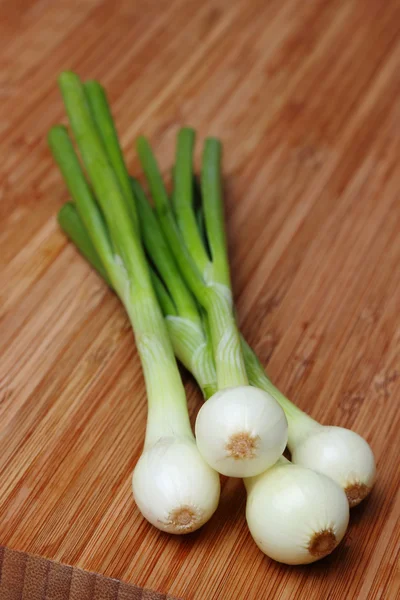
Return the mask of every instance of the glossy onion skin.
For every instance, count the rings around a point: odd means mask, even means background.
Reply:
[[[345,493],[334,481],[325,476],[288,462],[286,465],[279,464],[247,483],[248,495],[246,510],[247,522],[254,541],[265,554],[276,561],[291,565],[307,564],[315,561],[330,553],[342,539],[346,531],[349,519],[349,507]],[[313,549],[313,542],[319,534],[323,538],[325,534],[333,538],[334,542],[331,546],[317,550]]]
[[[201,407],[196,422],[196,438],[198,447],[202,455],[212,468],[225,475],[236,477],[247,477],[256,475],[266,470],[276,462],[283,452],[287,442],[287,421],[283,410],[272,396],[263,390],[250,386],[240,386],[233,388],[226,388],[217,392]]]
[[[220,482],[218,474],[204,461],[199,452],[194,441],[190,438],[179,438],[170,436],[162,438],[142,454],[133,472],[132,483],[134,497],[140,511],[149,522],[160,530],[176,534],[188,533],[197,529],[207,522],[217,508],[220,492]]]
[[[376,470],[374,456],[368,443],[358,434],[348,429],[332,426],[323,426],[312,432],[291,449],[293,463],[307,467],[332,478],[346,491],[351,506],[355,506],[365,498],[372,488],[375,480]]]

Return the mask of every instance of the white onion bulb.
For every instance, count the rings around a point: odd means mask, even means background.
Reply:
[[[132,484],[134,497],[139,509],[145,518],[158,529],[175,534],[182,534],[191,532],[202,526],[212,515],[217,508],[220,492],[220,483],[218,474],[204,461],[199,452],[193,439],[186,437],[171,437],[161,437],[153,446],[144,451],[137,464],[133,473]]]
[[[211,467],[224,475],[236,477],[247,477],[257,475],[272,466],[282,454],[287,442],[287,421],[282,409],[273,397],[263,390],[250,386],[239,386],[232,388],[226,388],[219,391],[203,404],[198,414],[195,429],[197,445],[201,454]]]
[[[348,429],[332,426],[313,426],[308,434],[301,437],[297,443],[289,443],[289,448],[292,454],[292,462],[307,467],[332,478],[344,489],[351,507],[356,506],[365,498],[373,487],[376,471],[374,456],[368,443],[358,434]]]
[[[293,464],[282,458],[275,466],[257,477],[244,480],[248,495],[246,509],[246,518],[252,537],[260,549],[271,558],[279,562],[292,565],[312,563],[331,553],[342,539],[346,531],[349,519],[349,507],[345,493],[332,479],[308,469]]]

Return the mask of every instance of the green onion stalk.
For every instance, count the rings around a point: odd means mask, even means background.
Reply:
[[[209,519],[217,507],[220,491],[219,476],[202,458],[197,448],[190,424],[185,393],[164,318],[157,300],[139,232],[139,222],[132,188],[105,93],[102,87],[95,81],[83,84],[75,73],[65,72],[58,79],[71,129],[86,175],[66,128],[59,125],[52,128],[49,134],[49,144],[72,198],[72,202],[64,206],[59,214],[60,225],[118,295],[126,310],[132,326],[145,380],[148,403],[148,414],[144,450],[133,472],[133,492],[138,507],[147,520],[160,529],[173,533],[185,533],[195,530]]]

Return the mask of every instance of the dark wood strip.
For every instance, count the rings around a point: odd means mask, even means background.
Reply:
[[[85,571],[37,556],[0,546],[0,567],[2,575],[0,582],[0,600],[178,600],[169,596],[148,590],[97,574]]]

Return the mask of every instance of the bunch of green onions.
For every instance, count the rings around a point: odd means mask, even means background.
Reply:
[[[367,442],[354,432],[338,427],[322,426],[293,405],[269,380],[256,356],[239,331],[235,317],[224,227],[221,176],[221,143],[209,137],[204,144],[200,184],[193,173],[194,131],[188,128],[179,130],[173,172],[173,191],[170,198],[150,146],[144,137],[137,139],[137,150],[148,184],[153,205],[139,182],[128,175],[105,92],[97,82],[82,83],[74,73],[62,73],[59,81],[72,132],[82,160],[82,166],[66,128],[57,125],[49,133],[49,143],[73,200],[62,207],[58,216],[61,227],[83,255],[120,298],[130,318],[144,374],[148,400],[148,416],[144,450],[133,472],[133,494],[139,509],[151,524],[170,533],[192,532],[210,519],[218,504],[220,490],[218,473],[243,478],[248,493],[246,515],[250,532],[258,546],[271,558],[291,565],[312,562],[330,553],[343,538],[349,521],[349,507],[358,504],[371,490],[375,476],[374,456]],[[175,357],[193,374],[206,400],[197,415],[194,438],[189,421],[185,394]],[[293,462],[281,456],[287,444]]]

